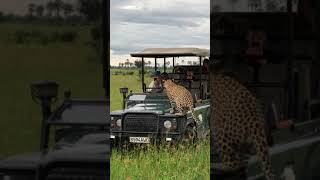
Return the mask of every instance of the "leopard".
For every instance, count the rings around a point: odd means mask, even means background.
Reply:
[[[211,140],[214,149],[217,153],[221,161],[213,162],[213,169],[225,171],[225,172],[236,171],[244,167],[246,167],[247,163],[243,155],[244,153],[238,150],[245,145],[249,145],[255,149],[255,153],[260,161],[262,170],[266,179],[269,180],[274,180],[275,176],[272,170],[268,149],[267,137],[265,129],[265,122],[261,106],[257,97],[244,85],[236,78],[225,73],[218,73],[210,72],[209,76],[210,88],[210,111],[211,115],[210,118]]]
[[[164,77],[163,82],[164,92],[167,96],[169,100],[172,107],[173,107],[174,102],[176,107],[175,110],[176,114],[180,114],[183,115],[187,113],[187,111],[191,111],[192,117],[198,125],[199,123],[199,119],[196,117],[194,109],[193,97],[190,91],[183,86],[177,84],[172,81],[174,80],[165,78]]]

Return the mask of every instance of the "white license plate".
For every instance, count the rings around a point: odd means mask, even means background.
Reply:
[[[130,137],[129,141],[132,143],[150,143],[150,138],[148,137]]]

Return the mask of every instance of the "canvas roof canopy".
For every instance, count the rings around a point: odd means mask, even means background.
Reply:
[[[209,51],[208,49],[192,48],[147,48],[140,52],[132,53],[131,54],[132,57],[148,57],[152,58],[153,57],[157,58],[170,57],[178,57],[183,56],[181,57],[190,56],[195,56],[208,57],[209,55]]]

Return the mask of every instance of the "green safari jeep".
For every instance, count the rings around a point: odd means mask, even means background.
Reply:
[[[209,135],[209,101],[206,88],[207,78],[206,74],[202,73],[202,60],[209,55],[209,51],[204,49],[192,48],[154,48],[146,49],[142,52],[130,54],[133,57],[142,57],[142,73],[141,78],[143,91],[138,93],[130,92],[127,96],[128,88],[120,88],[120,93],[123,93],[123,109],[114,111],[110,113],[111,117],[111,126],[110,139],[113,144],[134,143],[152,143],[159,144],[162,142],[175,143],[186,140],[190,142]],[[197,124],[192,117],[190,111],[184,115],[172,113],[172,107],[166,94],[162,92],[149,91],[154,87],[147,87],[144,81],[144,65],[145,58],[154,58],[155,62],[155,71],[157,71],[157,61],[160,57],[164,59],[164,73],[167,69],[166,64],[166,59],[173,59],[173,71],[168,73],[169,77],[177,83],[184,85],[191,92],[194,97],[195,105],[195,112],[200,121]],[[199,57],[199,63],[196,65],[191,65],[175,66],[175,60],[181,57]],[[186,78],[186,70],[194,72],[192,80]]]

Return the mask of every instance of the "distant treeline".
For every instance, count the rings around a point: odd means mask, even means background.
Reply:
[[[26,30],[18,30],[9,37],[10,38],[10,42],[13,42],[19,44],[23,44],[36,43],[44,45],[47,45],[48,43],[63,42],[72,42],[77,38],[78,34],[78,33],[74,31],[56,32],[58,31],[52,32],[46,32],[35,30],[30,31]]]
[[[27,21],[25,22],[34,21],[43,21],[47,22],[48,20],[52,20],[64,22],[84,22],[82,23],[91,22],[95,22],[101,18],[102,6],[102,0],[78,0],[72,4],[67,1],[59,0],[51,0],[44,4],[40,4],[30,3],[26,8],[27,12],[25,15],[21,15],[10,13],[6,14],[0,11],[0,22],[11,21]]]

